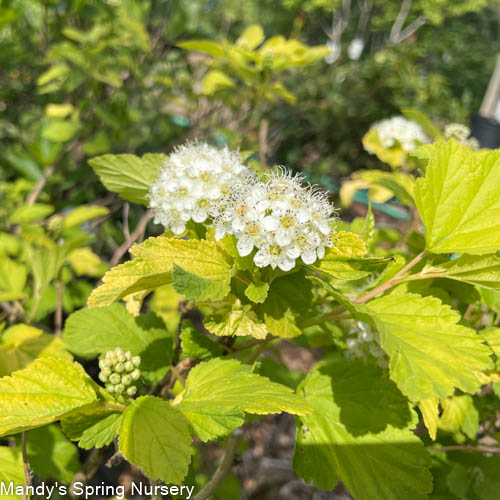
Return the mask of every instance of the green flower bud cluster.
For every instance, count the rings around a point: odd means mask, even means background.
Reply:
[[[129,396],[133,396],[137,392],[137,388],[134,384],[140,378],[141,374],[139,367],[141,362],[140,356],[132,356],[130,351],[124,352],[119,346],[116,349],[107,351],[104,358],[99,361],[99,365],[100,369],[99,378],[102,382],[106,384],[106,389],[111,393],[118,395],[125,393]]]

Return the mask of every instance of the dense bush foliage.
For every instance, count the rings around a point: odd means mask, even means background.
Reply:
[[[0,353],[0,486],[12,484],[11,498],[23,498],[22,487],[45,485],[75,498],[96,481],[116,488],[96,494],[119,496],[126,482],[169,488],[171,498],[310,498],[334,490],[360,500],[445,499],[498,499],[500,378],[500,152],[481,149],[464,124],[478,107],[496,58],[490,47],[499,42],[500,8],[496,1],[298,1],[204,2],[111,0],[104,2],[11,0],[0,4]]]

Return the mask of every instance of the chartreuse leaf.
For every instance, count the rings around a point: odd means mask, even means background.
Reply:
[[[415,122],[420,125],[426,134],[435,139],[440,138],[442,135],[438,128],[434,126],[430,119],[422,112],[416,109],[411,108],[402,109],[402,114],[408,119]]]
[[[62,359],[72,361],[72,356],[66,350],[62,341],[53,335],[48,334],[37,328],[23,324],[18,324],[4,331],[1,339],[0,348],[0,377],[8,375],[15,371],[26,367],[35,359],[41,357],[53,357]]]
[[[381,161],[388,164],[392,167],[400,167],[404,162],[407,155],[406,151],[402,147],[398,141],[393,147],[385,147],[382,143],[376,129],[372,128],[366,133],[362,139],[363,147],[372,154],[376,155]]]
[[[78,442],[79,447],[85,449],[100,448],[111,443],[118,434],[121,424],[122,414],[118,409],[114,409],[112,405],[106,405],[103,401],[99,401],[92,404],[74,411],[70,413],[61,419],[61,425],[64,432],[68,438]]]
[[[161,166],[165,163],[166,157],[164,154],[147,154],[141,157],[129,154],[124,154],[116,155],[106,154],[89,160],[89,164],[99,176],[101,181],[108,190],[118,193],[123,198],[132,202],[148,205],[148,193],[150,188],[158,177]]]
[[[231,260],[218,244],[202,240],[182,240],[159,237],[150,238],[140,245],[135,245],[131,250],[135,260],[113,268],[103,278],[104,284],[95,290],[90,297],[88,302],[90,307],[108,305],[132,293],[157,287],[171,282],[173,277],[176,290],[191,298],[199,300],[220,300],[228,293],[232,265]]]
[[[263,318],[270,334],[280,337],[289,338],[297,336],[302,333],[301,324],[302,318],[310,314],[312,297],[312,286],[311,281],[307,279],[303,270],[296,273],[281,277],[274,280],[271,285],[268,296],[264,304],[258,306],[257,313],[259,317]]]
[[[0,468],[0,487],[6,488],[1,493],[1,498],[8,500],[19,500],[23,498],[22,494],[17,495],[15,492],[18,487],[24,487],[25,481],[23,461],[21,450],[17,448],[13,448],[5,446],[0,446],[0,462],[2,465]]]
[[[37,359],[26,368],[15,372],[10,376],[0,378],[0,435],[11,434],[37,427],[56,421],[71,410],[93,402],[97,397],[90,378],[86,374],[81,365],[60,359],[47,357]]]
[[[479,422],[479,414],[474,405],[472,397],[468,395],[461,395],[441,400],[441,404],[443,412],[438,421],[438,428],[447,432],[455,433],[461,429],[470,439],[475,439],[478,430]]]
[[[189,320],[183,320],[180,336],[182,350],[185,356],[200,359],[219,356],[223,353],[222,348],[220,345],[212,340],[208,336],[197,331]]]
[[[269,288],[269,284],[265,282],[258,282],[256,283],[252,283],[248,285],[244,292],[248,299],[255,303],[263,303],[268,295]]]
[[[234,296],[230,295],[222,304],[218,304],[212,308],[211,312],[205,316],[203,323],[205,327],[209,332],[218,336],[252,336],[258,339],[264,339],[267,335],[267,327],[257,316],[251,308],[250,304],[243,305],[239,299]]]
[[[94,358],[108,350],[113,349],[119,346],[125,350],[130,350],[133,355],[141,355],[141,372],[146,380],[151,381],[164,373],[170,362],[173,351],[173,335],[166,328],[162,320],[152,313],[136,317],[132,316],[122,304],[113,304],[106,307],[95,309],[82,309],[70,315],[66,322],[62,337],[64,343],[70,351],[81,357],[89,359]]]
[[[441,264],[426,266],[421,272],[422,275],[430,274],[435,277],[444,277],[476,285],[495,290],[500,290],[500,257],[493,254],[481,256],[474,256],[465,254],[458,258]]]
[[[340,362],[314,369],[297,389],[315,409],[312,413],[298,418],[294,459],[294,471],[307,481],[311,481],[319,488],[332,490],[340,478],[354,498],[362,500],[425,500],[432,488],[432,478],[428,470],[430,462],[422,443],[412,432],[418,421],[417,416],[392,381],[384,377],[380,368],[374,365],[357,362]]]
[[[11,223],[19,224],[26,223],[34,222],[44,218],[51,214],[54,210],[53,206],[41,203],[35,203],[30,205],[22,205],[11,215],[10,220]]]
[[[337,231],[332,238],[333,246],[327,249],[324,256],[336,257],[340,258],[361,257],[367,253],[366,245],[363,239],[358,235],[354,233],[343,231]],[[370,207],[367,218],[371,215],[373,220],[373,215]],[[373,231],[373,227],[372,227],[367,230],[367,234]],[[373,225],[373,221],[369,221],[368,224]]]
[[[145,474],[151,478],[161,480],[167,483],[180,484],[187,473],[192,453],[188,422],[181,412],[162,399],[150,396],[143,396],[135,400],[124,412],[120,431],[119,446],[120,450],[129,462],[141,468]]]
[[[493,352],[496,357],[496,365],[497,369],[500,369],[500,328],[491,327],[480,331],[481,335]]]
[[[0,301],[8,301],[22,299],[26,296],[24,289],[27,277],[27,270],[26,266],[15,261],[7,257],[0,256],[0,269],[9,270],[9,272],[4,272],[0,273]]]
[[[80,469],[79,457],[77,447],[66,438],[57,424],[53,424],[28,431],[26,436],[28,460],[31,468],[33,468],[37,476],[47,479],[54,479],[66,484],[71,482],[76,474]]]
[[[77,207],[64,217],[62,224],[64,229],[67,229],[80,224],[86,221],[105,215],[109,213],[109,209],[107,207],[96,205],[83,205]]]
[[[363,258],[367,251],[366,245],[359,235],[349,232],[339,231],[332,236],[333,247],[327,248],[323,259],[317,261],[309,267],[315,270],[323,273],[340,280],[357,280],[363,278],[384,267],[387,263],[387,259],[377,258]]]
[[[204,441],[229,434],[232,430],[243,424],[245,412],[257,414],[267,414],[285,412],[303,415],[311,411],[310,405],[300,396],[295,395],[290,388],[270,381],[266,378],[252,372],[252,367],[235,360],[214,359],[201,363],[192,369],[187,378],[184,390],[175,399],[174,404],[186,417],[198,436]]]
[[[418,406],[422,414],[423,420],[426,427],[428,431],[430,437],[434,440],[436,439],[437,428],[439,416],[439,398],[435,397],[425,399],[419,402]]]
[[[434,253],[445,253],[460,252],[478,255],[493,253],[499,250],[500,232],[500,198],[499,194],[500,176],[500,151],[474,151],[454,141],[444,142],[438,141],[431,146],[427,146],[425,152],[429,159],[425,176],[416,181],[415,194],[418,211],[426,228],[426,245],[428,250]]]
[[[432,296],[422,297],[415,294],[408,293],[400,295],[392,294],[371,301],[365,305],[357,308],[371,316],[380,334],[381,345],[390,357],[390,376],[397,384],[402,392],[414,402],[437,396],[443,399],[453,394],[455,387],[469,393],[475,393],[480,387],[482,378],[480,373],[493,367],[489,348],[482,343],[482,338],[472,330],[459,324],[460,315],[438,299]]]

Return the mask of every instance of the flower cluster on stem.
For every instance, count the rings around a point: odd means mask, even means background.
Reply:
[[[191,220],[200,223],[206,220],[210,211],[221,198],[231,192],[239,189],[249,178],[254,176],[253,172],[242,164],[239,154],[231,151],[227,148],[218,149],[205,143],[194,142],[177,147],[167,160],[160,171],[160,175],[151,188],[149,194],[149,206],[153,209],[154,221],[163,225],[173,233],[179,235],[185,231],[187,222]]]
[[[219,240],[229,233],[236,236],[239,255],[246,256],[256,249],[253,259],[257,267],[265,267],[270,265],[273,269],[277,267],[284,271],[290,271],[295,265],[299,256],[305,264],[311,264],[324,256],[325,248],[333,245],[331,237],[334,229],[334,210],[328,199],[327,194],[314,187],[305,186],[299,176],[294,176],[284,169],[278,169],[272,173],[265,176],[264,182],[254,181],[246,184],[243,189],[234,192],[225,197],[214,208],[211,213],[215,228],[215,238]]]
[[[409,152],[413,151],[421,144],[429,143],[430,139],[425,133],[420,125],[401,116],[397,116],[374,123],[372,127],[377,132],[380,142],[385,148],[389,148],[399,143],[405,152]],[[369,151],[367,152],[372,152],[368,148],[364,147]]]

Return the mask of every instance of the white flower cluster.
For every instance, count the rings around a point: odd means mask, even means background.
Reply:
[[[379,138],[382,144],[385,148],[389,148],[395,145],[397,140],[406,152],[410,152],[417,148],[420,144],[429,143],[430,140],[421,127],[416,123],[401,116],[396,116],[389,119],[383,120],[374,124],[372,128],[376,130]]]
[[[454,139],[466,146],[470,147],[472,149],[479,149],[479,143],[475,138],[470,136],[471,130],[466,126],[462,124],[456,123],[451,123],[446,125],[444,131],[444,135],[446,139]]]
[[[227,147],[221,150],[204,143],[194,142],[178,147],[168,158],[161,170],[159,177],[150,189],[149,196],[149,206],[153,209],[154,221],[161,224],[178,236],[186,230],[186,223],[190,220],[200,223],[206,220],[210,211],[221,198],[231,192],[239,190],[253,176],[253,172],[242,164],[240,154],[230,151]]]
[[[324,256],[325,248],[332,246],[331,238],[334,222],[334,210],[328,199],[327,194],[313,187],[304,186],[300,177],[294,176],[282,169],[266,176],[264,182],[254,181],[248,182],[239,190],[235,190],[216,205],[210,214],[215,224],[215,237],[218,241],[227,234],[235,235],[239,254],[246,257],[256,248],[253,260],[258,267],[265,267],[270,265],[273,269],[277,267],[284,271],[290,271],[295,265],[296,259],[300,257],[304,263],[311,264]]]
[[[378,332],[374,331],[369,324],[359,321],[357,324],[357,328],[350,332],[348,337],[346,340],[347,348],[344,352],[345,359],[360,359],[367,360],[374,357],[378,365],[383,368],[388,368],[388,357],[385,352],[380,346],[379,336]]]

